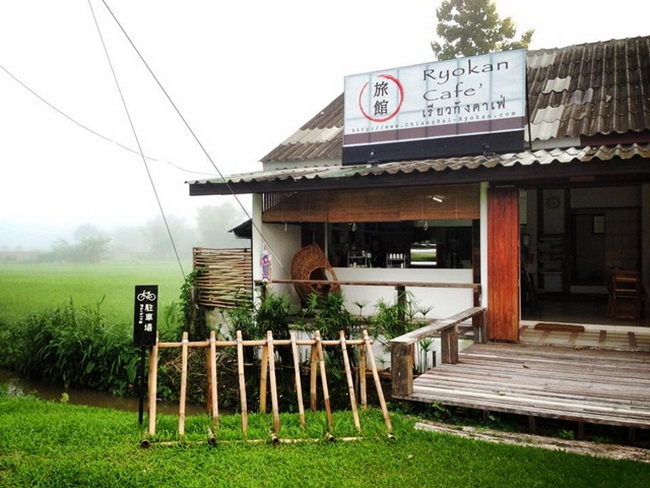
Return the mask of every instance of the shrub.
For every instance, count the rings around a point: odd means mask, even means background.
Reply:
[[[71,299],[64,305],[29,316],[10,325],[3,326],[0,331],[0,366],[8,368],[27,378],[38,378],[62,384],[67,387],[103,390],[116,395],[126,395],[133,392],[141,352],[133,344],[132,324],[112,320],[103,314],[100,300],[95,306],[78,308]],[[161,336],[173,336],[178,324],[166,323],[162,325]],[[163,390],[169,381],[163,374],[159,381]]]
[[[2,342],[6,345],[0,352],[0,363],[26,377],[35,377],[62,383],[66,386],[106,390],[116,394],[125,394],[135,382],[139,353],[132,345],[131,333],[126,324],[110,323],[101,311],[101,300],[93,307],[76,308],[71,299],[65,305],[27,317],[3,329]]]

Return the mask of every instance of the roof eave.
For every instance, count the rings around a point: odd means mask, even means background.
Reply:
[[[612,161],[593,160],[588,162],[582,162],[577,159],[569,162],[553,162],[549,164],[541,164],[537,163],[528,165],[516,164],[509,166],[451,169],[439,171],[432,170],[424,172],[415,171],[409,173],[356,175],[347,177],[280,179],[261,181],[246,181],[223,183],[201,182],[190,183],[190,196],[263,193],[272,192],[360,189],[461,184],[488,182],[495,185],[517,184],[521,186],[530,185],[541,185],[562,182],[582,181],[610,183],[615,181],[633,178],[637,180],[650,180],[650,163],[642,157],[636,156],[629,159]]]

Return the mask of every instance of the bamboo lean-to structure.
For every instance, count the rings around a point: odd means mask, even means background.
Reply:
[[[364,329],[362,339],[346,339],[344,331],[340,331],[338,340],[323,340],[317,330],[312,339],[297,339],[295,332],[291,332],[290,340],[275,340],[269,330],[264,340],[244,340],[241,331],[237,331],[235,340],[216,340],[214,330],[207,341],[189,341],[187,332],[183,333],[181,342],[157,342],[152,348],[149,360],[149,436],[154,437],[156,433],[156,408],[158,352],[162,348],[181,348],[181,383],[178,434],[182,437],[185,433],[185,419],[188,367],[188,351],[191,347],[206,348],[208,381],[208,392],[207,397],[208,409],[213,421],[213,427],[208,429],[208,443],[212,445],[217,443],[213,429],[219,428],[217,353],[219,347],[236,347],[241,414],[242,432],[246,433],[248,428],[248,413],[244,364],[244,347],[262,347],[260,385],[260,411],[266,414],[267,386],[270,386],[273,427],[270,440],[274,444],[293,441],[277,437],[281,429],[275,363],[275,348],[287,346],[291,348],[300,421],[302,428],[306,426],[300,369],[299,346],[309,346],[311,351],[310,358],[310,406],[313,411],[317,410],[318,382],[319,374],[328,428],[326,435],[329,440],[335,440],[330,433],[333,429],[333,424],[323,346],[337,346],[341,348],[352,414],[356,431],[361,432],[357,401],[348,352],[348,346],[358,346],[360,359],[359,378],[360,399],[362,408],[367,408],[366,359],[370,365],[388,434],[392,438],[392,427],[372,349],[372,341]],[[148,440],[144,440],[141,445],[146,446],[150,444]],[[171,443],[158,443],[158,445],[168,445]]]

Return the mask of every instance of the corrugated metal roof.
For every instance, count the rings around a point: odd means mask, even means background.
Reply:
[[[536,141],[545,141],[644,131],[650,130],[650,37],[640,37],[527,52],[528,105],[531,122],[531,140]],[[343,108],[343,95],[340,95],[289,138],[262,158],[263,162],[289,162],[325,159],[340,159],[342,154]]]
[[[639,144],[575,148],[529,151],[514,154],[496,154],[488,156],[483,155],[412,161],[405,161],[376,164],[325,166],[317,166],[293,169],[276,169],[228,176],[223,179],[219,178],[191,181],[192,185],[210,184],[223,185],[235,185],[239,183],[251,183],[329,179],[401,174],[435,172],[446,170],[475,169],[480,168],[510,167],[515,165],[530,166],[535,164],[546,165],[554,163],[586,163],[594,160],[605,161],[629,159],[635,156],[650,158],[650,143],[648,144]]]

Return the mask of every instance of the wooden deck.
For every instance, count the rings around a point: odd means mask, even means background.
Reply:
[[[525,415],[533,417],[551,418],[606,425],[612,425],[646,429],[650,428],[650,354],[646,352],[603,350],[532,345],[493,343],[483,344],[476,343],[459,353],[459,362],[455,364],[442,364],[413,380],[413,394],[393,397],[406,400]]]

